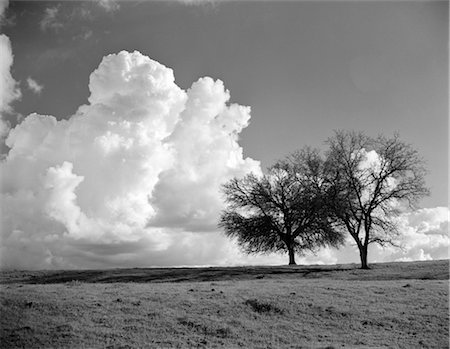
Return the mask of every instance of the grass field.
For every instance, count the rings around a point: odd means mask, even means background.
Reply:
[[[356,265],[318,266],[151,269],[128,269],[73,271],[2,272],[0,280],[1,310],[0,348],[344,348],[449,348],[449,260],[430,262],[375,264],[367,271],[359,270]]]

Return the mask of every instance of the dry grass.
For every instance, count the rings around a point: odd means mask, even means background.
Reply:
[[[367,272],[349,267],[324,269],[313,278],[315,266],[310,268],[310,273],[270,273],[278,268],[265,268],[267,273],[249,273],[247,278],[243,277],[245,268],[237,275],[232,267],[227,277],[226,268],[221,268],[215,277],[210,273],[208,277],[217,281],[189,281],[195,270],[186,273],[188,281],[182,282],[139,282],[102,282],[70,281],[53,278],[54,284],[45,283],[50,276],[65,274],[63,272],[3,273],[1,289],[1,348],[204,348],[384,348],[448,348],[449,317],[448,312],[448,260],[430,263],[408,263],[379,265]],[[93,276],[91,271],[77,273],[80,281]],[[141,280],[142,270],[134,270],[137,281]],[[210,269],[198,269],[197,278],[205,271]],[[428,269],[427,279],[419,270]],[[174,276],[174,272],[165,275],[170,281]],[[118,277],[120,271],[108,271]],[[123,270],[122,276],[129,275],[129,270]],[[413,269],[419,277],[414,278]]]

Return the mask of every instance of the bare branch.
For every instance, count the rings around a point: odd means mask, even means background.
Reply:
[[[317,150],[305,149],[291,155],[268,169],[268,174],[260,177],[251,174],[239,179],[235,178],[223,185],[223,191],[228,208],[222,214],[219,225],[224,230],[226,235],[237,239],[238,243],[249,253],[288,251],[291,258],[294,252],[301,253],[306,250],[314,250],[322,246],[337,246],[344,242],[342,230],[336,230],[336,226],[330,218],[323,185],[323,175],[324,163]]]
[[[393,238],[399,233],[393,219],[400,213],[400,205],[408,204],[412,208],[420,198],[427,196],[429,192],[425,185],[425,170],[424,161],[410,145],[402,142],[396,133],[391,139],[379,135],[375,140],[361,133],[337,131],[334,136],[327,141],[329,148],[327,153],[326,178],[329,188],[329,205],[334,214],[338,226],[344,226],[357,243],[360,251],[362,267],[367,267],[367,246],[372,243],[395,245]],[[359,231],[363,227],[364,235],[360,241]]]

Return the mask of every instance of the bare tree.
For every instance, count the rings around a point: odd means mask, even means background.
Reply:
[[[334,230],[328,216],[321,192],[321,180],[318,172],[322,167],[323,163],[317,152],[309,149],[305,149],[270,167],[267,175],[259,176],[252,174],[248,175],[241,179],[234,178],[223,186],[223,190],[228,207],[222,214],[219,225],[229,237],[237,238],[238,243],[248,253],[287,252],[289,256],[289,265],[295,265],[295,253],[301,253],[307,250],[315,251],[319,247],[327,245],[336,246],[343,242],[343,234]]]
[[[326,175],[328,186],[328,204],[335,218],[335,223],[350,234],[355,241],[359,251],[362,269],[369,269],[367,258],[369,244],[376,243],[382,245],[395,245],[395,236],[399,233],[394,218],[407,207],[414,207],[418,200],[429,193],[424,180],[425,172],[424,162],[415,150],[408,144],[401,141],[397,135],[391,138],[380,136],[376,138],[372,138],[362,133],[337,131],[334,136],[327,141],[329,147],[326,163]]]

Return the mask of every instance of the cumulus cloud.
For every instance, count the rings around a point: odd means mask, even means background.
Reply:
[[[12,112],[12,108],[11,106],[12,102],[20,98],[21,94],[18,84],[13,78],[11,74],[11,67],[13,63],[13,57],[10,40],[6,35],[0,33],[0,142],[3,142],[4,137],[6,136],[9,130],[9,125],[5,117],[5,115]]]
[[[437,207],[435,208],[425,208],[406,214],[400,218],[400,224],[403,233],[400,239],[400,243],[403,247],[403,251],[394,251],[393,256],[397,261],[420,260],[443,259],[450,257],[448,256],[450,244],[449,233],[450,210],[446,207]]]
[[[182,122],[167,139],[167,143],[174,153],[174,162],[172,166],[161,173],[152,198],[152,202],[156,210],[156,216],[150,221],[150,225],[177,227],[187,227],[194,231],[208,231],[215,230],[218,215],[223,207],[222,198],[217,195],[217,190],[226,178],[230,178],[234,176],[242,176],[250,172],[260,172],[258,163],[253,160],[243,158],[242,150],[237,143],[238,134],[247,126],[250,118],[250,108],[233,104],[227,107],[226,103],[230,97],[229,92],[224,90],[222,81],[214,81],[210,78],[203,78],[196,81],[187,92],[187,102],[184,110],[181,114]]]
[[[43,89],[43,85],[41,85],[35,80],[30,77],[28,77],[26,81],[27,83],[27,87],[34,93],[39,94],[41,93]]]
[[[8,112],[12,112],[11,103],[22,96],[17,82],[13,78],[11,74],[11,67],[13,63],[13,57],[10,40],[6,35],[0,33],[0,82],[1,80],[0,89],[0,113]]]
[[[403,214],[398,217],[399,235],[396,241],[400,248],[390,246],[384,247],[375,244],[369,245],[369,263],[382,262],[448,259],[449,255],[450,239],[449,232],[450,210],[446,207],[436,207],[434,208],[426,208]],[[335,250],[327,248],[322,250],[316,255],[308,255],[299,259],[299,263],[314,263],[323,264],[346,263],[359,263],[359,259],[358,250],[351,238],[348,236],[346,245],[338,250]]]
[[[88,104],[80,106],[76,113],[67,120],[58,120],[52,115],[31,114],[7,134],[6,143],[10,149],[6,157],[0,161],[1,183],[0,206],[2,210],[0,258],[3,268],[84,268],[197,265],[286,264],[285,255],[246,256],[216,228],[223,204],[219,186],[231,178],[252,172],[261,173],[259,162],[243,156],[243,151],[238,142],[240,132],[249,124],[251,108],[230,103],[230,93],[221,81],[207,77],[199,79],[186,91],[177,86],[171,69],[139,53],[122,51],[105,57],[90,77]],[[399,217],[404,250],[373,248],[369,254],[370,261],[388,261],[413,259],[446,258],[449,244],[448,229],[448,208],[422,209]],[[323,249],[316,256],[308,255],[297,260],[301,263],[331,263],[358,262],[357,249],[349,244],[341,250]]]
[[[175,84],[172,70],[138,52],[122,52],[105,57],[98,68],[91,74],[89,104],[81,106],[70,119],[58,121],[54,116],[31,114],[10,132],[6,140],[10,151],[1,163],[2,181],[2,236],[1,257],[3,267],[32,268],[194,264],[219,263],[227,248],[216,246],[226,238],[218,238],[216,223],[222,206],[220,184],[229,179],[252,171],[260,172],[259,162],[245,158],[238,143],[238,133],[249,124],[250,108],[228,103],[230,96],[221,82],[208,78],[199,79],[186,92]]]

